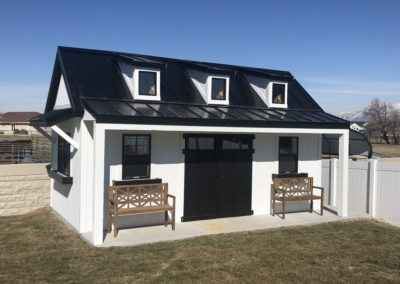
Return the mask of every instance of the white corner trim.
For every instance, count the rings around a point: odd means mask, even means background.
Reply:
[[[161,100],[160,91],[161,91],[160,84],[161,75],[159,69],[148,68],[144,68],[140,67],[140,68],[135,67],[133,74],[133,82],[134,86],[133,87],[133,96],[135,100],[144,100],[159,101]],[[156,96],[152,96],[140,95],[139,92],[139,72],[141,72],[142,71],[147,72],[151,72],[156,73]]]
[[[229,76],[209,75],[207,79],[207,103],[209,104],[228,105],[229,105],[229,90],[230,80]],[[212,79],[224,79],[226,84],[226,90],[225,88],[226,94],[225,99],[223,100],[216,100],[212,99]]]
[[[50,128],[55,132],[70,144],[76,149],[78,150],[79,148],[79,144],[71,137],[60,128],[57,126],[55,125]]]
[[[288,84],[287,82],[277,81],[271,81],[268,86],[268,103],[269,107],[282,108],[287,108],[288,104]],[[285,103],[283,104],[279,104],[273,103],[272,98],[273,100],[273,84],[280,84],[285,85]]]

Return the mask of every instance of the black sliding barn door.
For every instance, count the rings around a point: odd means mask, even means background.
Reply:
[[[253,155],[252,142],[253,136],[225,135],[202,136],[196,135],[185,135],[185,182],[184,205],[184,214],[183,221],[192,220],[245,215],[252,214],[251,205],[252,153]]]

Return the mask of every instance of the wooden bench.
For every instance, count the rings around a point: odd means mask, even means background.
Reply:
[[[175,196],[168,194],[168,183],[150,183],[152,184],[114,185],[109,187],[109,213],[108,232],[111,232],[113,225],[114,229],[114,238],[118,235],[119,228],[117,219],[121,216],[135,215],[139,214],[156,213],[164,213],[164,224],[166,227],[169,223],[174,231],[175,229]],[[172,205],[168,203],[168,199],[172,199]]]
[[[310,207],[309,212],[313,212],[313,206],[314,200],[320,200],[320,215],[323,215],[323,209],[324,189],[313,185],[313,177],[289,177],[287,178],[273,178],[273,182],[271,186],[271,200],[272,202],[271,207],[272,215],[278,214],[282,214],[282,218],[285,218],[285,213],[287,213],[287,202],[300,201],[310,201]],[[318,189],[321,191],[321,195],[314,195],[314,189]],[[277,205],[280,205],[280,209],[277,213]]]

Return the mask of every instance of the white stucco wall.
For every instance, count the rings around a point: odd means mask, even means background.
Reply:
[[[151,135],[151,178],[162,178],[163,182],[168,182],[170,193],[176,196],[176,215],[178,223],[183,215],[184,185],[184,155],[182,152],[184,145],[183,133],[171,132],[172,133],[160,132],[153,132]],[[255,214],[269,214],[270,210],[270,185],[272,181],[271,175],[278,172],[278,147],[279,135],[275,134],[257,134],[254,141],[253,169],[252,178],[252,208]],[[320,159],[321,155],[321,140],[319,134],[302,134],[298,135],[290,135],[299,137],[299,172],[305,172],[314,177],[315,185],[320,185],[321,177],[321,163]],[[122,177],[122,134],[127,133],[135,133],[126,131],[107,131],[106,136],[105,173],[106,184],[111,184],[113,180],[120,180]],[[146,217],[130,218],[131,223],[136,224],[156,222],[162,221],[161,217],[154,216]]]
[[[73,179],[73,185],[65,185],[53,179],[51,181],[50,202],[50,206],[70,224],[78,231],[80,231],[80,206],[81,198],[80,193],[81,185],[80,181],[81,171],[80,161],[81,151],[71,148],[70,174]],[[59,124],[58,126],[66,132],[70,133],[74,140],[80,142],[80,121],[76,119],[72,119]],[[59,136],[52,131],[52,168],[57,169],[57,138]]]

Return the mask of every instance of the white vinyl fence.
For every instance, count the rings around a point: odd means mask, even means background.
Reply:
[[[356,217],[365,216],[369,216],[382,219],[391,223],[400,224],[400,159],[394,158],[392,159],[377,159],[349,161],[349,216]],[[322,185],[326,191],[324,203],[335,212],[339,201],[337,194],[340,184],[340,173],[337,159],[323,160],[322,167]]]

